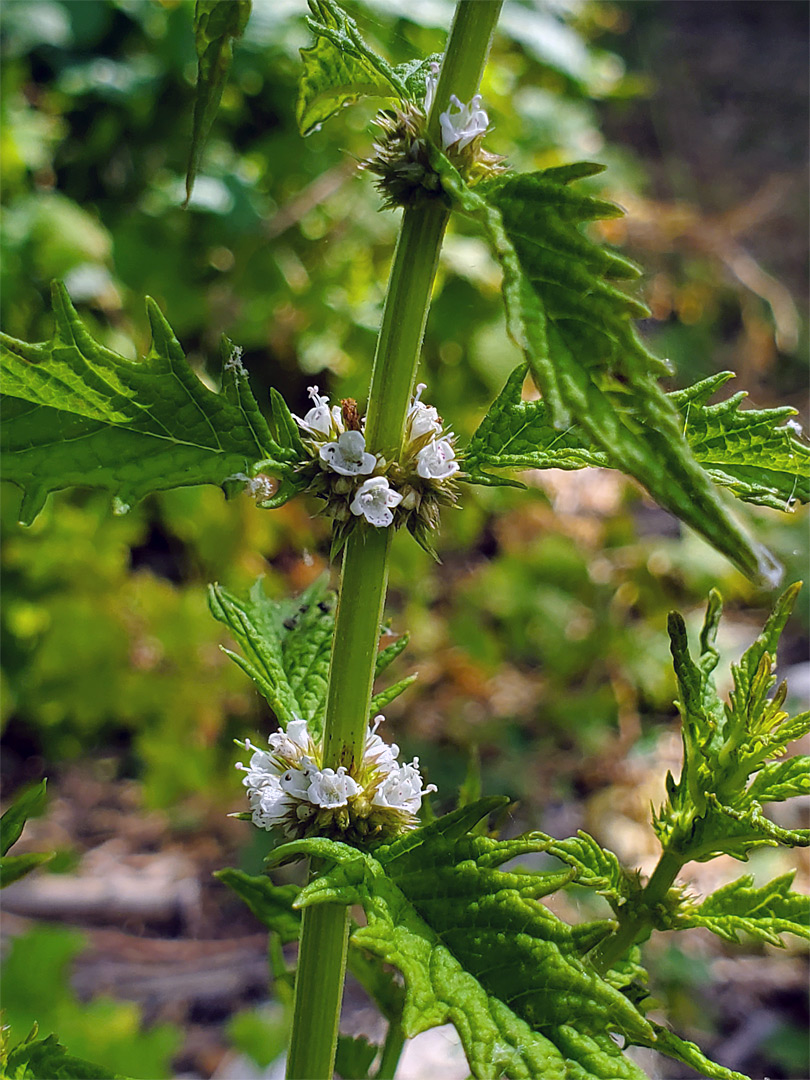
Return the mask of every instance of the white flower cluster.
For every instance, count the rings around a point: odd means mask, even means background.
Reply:
[[[247,740],[241,745],[252,755],[248,765],[238,763],[237,768],[243,771],[254,824],[266,830],[280,828],[289,838],[313,833],[352,832],[366,836],[377,833],[392,834],[416,827],[418,813],[423,796],[436,789],[434,784],[423,787],[416,757],[410,764],[398,765],[399,747],[385,743],[376,732],[384,717],[378,716],[367,734],[362,761],[352,777],[342,765],[336,770],[320,767],[321,747],[314,743],[305,720],[295,719],[289,723],[287,729],[268,736],[269,750],[261,750]]]
[[[469,104],[465,106],[454,93],[450,98],[450,108],[439,116],[443,148],[447,150],[453,147],[461,151],[479,136],[483,136],[487,132],[489,124],[488,114],[481,108],[482,98],[480,94],[474,95]],[[431,66],[431,74],[426,77],[426,91],[424,107],[426,115],[430,112],[435,96],[440,67],[434,62]]]
[[[455,457],[452,432],[444,433],[435,407],[425,405],[419,400],[426,384],[419,384],[407,415],[401,468],[391,468],[382,456],[368,453],[362,428],[365,421],[356,418],[354,427],[348,427],[343,409],[338,406],[330,406],[328,397],[320,395],[317,385],[307,389],[314,405],[302,418],[294,416],[322,470],[335,475],[328,496],[347,502],[352,515],[363,518],[373,527],[384,528],[394,523],[394,510],[402,503],[404,510],[409,511],[418,504],[413,481],[440,482],[448,479],[460,469]],[[397,487],[406,487],[405,494]],[[395,474],[393,486],[391,473]]]

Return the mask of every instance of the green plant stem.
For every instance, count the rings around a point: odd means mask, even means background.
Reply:
[[[368,450],[391,457],[399,452],[426,321],[429,302],[448,214],[441,200],[405,211],[390,276],[372,376],[365,433]],[[387,580],[391,530],[370,528],[363,524],[350,535],[344,550],[333,653],[331,658],[324,736],[324,766],[335,768],[358,759],[363,749]],[[345,909],[336,905],[320,905],[304,910],[295,991],[293,1030],[287,1066],[287,1080],[331,1080],[345,968],[348,919]],[[467,100],[477,89],[502,0],[459,0],[437,90],[444,95],[441,111],[447,107],[450,91]],[[429,120],[438,135],[438,96]]]
[[[375,1075],[376,1080],[394,1080],[396,1070],[405,1042],[405,1037],[401,1025],[393,1022],[389,1024],[384,1044],[380,1064]]]
[[[333,1074],[348,941],[349,909],[340,905],[318,905],[303,910],[299,950],[291,1040],[288,1057],[287,1076],[299,1080],[331,1080]]]
[[[676,853],[664,851],[647,884],[633,903],[633,913],[625,920],[620,919],[619,928],[595,948],[590,958],[593,965],[600,974],[604,974],[616,962],[624,956],[633,945],[649,936],[654,924],[653,912],[656,906],[664,900],[683,864],[682,858]]]

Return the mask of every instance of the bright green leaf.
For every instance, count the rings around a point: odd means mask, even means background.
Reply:
[[[46,852],[44,853],[31,853],[14,856],[0,856],[0,888],[4,888],[23,877],[41,865],[53,859],[54,852]]]
[[[810,842],[810,829],[783,829],[768,819],[761,808],[763,803],[779,801],[808,790],[806,762],[801,759],[767,762],[783,754],[787,745],[809,729],[810,713],[791,718],[783,709],[787,691],[784,684],[776,689],[775,658],[779,638],[794,605],[800,587],[798,582],[781,595],[761,634],[732,668],[733,688],[725,706],[719,698],[712,675],[719,659],[715,643],[721,608],[719,594],[712,592],[702,633],[698,662],[691,657],[684,619],[674,611],[669,617],[669,629],[674,667],[678,679],[684,759],[680,780],[667,776],[667,801],[652,823],[664,847],[685,860],[705,861],[722,852],[745,861],[750,850],[765,845],[807,846]]]
[[[654,1043],[646,1044],[674,1059],[687,1065],[706,1080],[750,1080],[746,1076],[716,1063],[706,1057],[697,1045],[682,1039],[669,1030],[653,1022],[653,1027],[656,1037]]]
[[[28,524],[37,516],[49,492],[72,486],[100,487],[111,491],[122,509],[152,492],[182,486],[207,483],[221,485],[246,480],[257,461],[283,480],[277,496],[262,505],[279,505],[300,488],[293,472],[299,457],[294,449],[276,443],[253,397],[237,349],[223,365],[221,393],[211,392],[190,368],[173,333],[154,302],[146,300],[153,337],[148,355],[140,362],[131,361],[101,346],[88,334],[61,284],[52,288],[56,325],[51,342],[29,345],[0,334],[4,403],[2,458],[4,476],[25,489],[20,519]]]
[[[112,1076],[109,1070],[69,1055],[65,1047],[59,1043],[56,1035],[52,1034],[46,1038],[32,1041],[27,1040],[11,1049],[4,1067],[3,1076],[9,1080],[126,1080],[119,1074]]]
[[[754,887],[752,876],[744,876],[722,887],[711,894],[695,909],[686,915],[680,925],[705,927],[725,940],[738,942],[741,931],[756,940],[778,946],[782,945],[780,934],[789,933],[805,938],[810,938],[810,897],[790,890],[794,872],[789,872],[758,888]]]
[[[613,904],[618,903],[628,895],[628,882],[626,874],[614,853],[602,847],[587,833],[580,831],[577,836],[561,840],[546,838],[549,842],[546,851],[572,867],[576,873],[572,880],[581,886],[595,889]]]
[[[303,65],[295,116],[301,133],[307,135],[320,128],[322,124],[346,105],[360,97],[375,96],[405,100],[422,100],[425,90],[425,76],[434,57],[411,61],[394,68],[371,49],[361,37],[356,24],[334,0],[308,0],[312,16],[306,22],[316,37],[315,44],[301,50]]]
[[[0,819],[0,855],[6,855],[12,845],[19,839],[28,818],[39,816],[44,810],[46,798],[46,780],[44,779],[37,784],[29,788],[20,795],[5,812]]]
[[[232,59],[232,44],[234,39],[242,36],[250,15],[253,0],[196,0],[194,19],[195,43],[198,60],[198,72],[191,146],[186,181],[186,206],[190,198],[195,178],[198,171],[205,142],[218,109]]]
[[[320,903],[363,903],[368,925],[353,932],[352,941],[402,970],[407,988],[402,1027],[408,1036],[447,1021],[456,1024],[475,1077],[613,1078],[641,1078],[641,1071],[623,1056],[608,1032],[613,1030],[633,1039],[650,1039],[653,1029],[625,996],[602,980],[582,959],[574,931],[536,901],[571,878],[569,874],[506,873],[496,868],[513,857],[546,847],[532,835],[505,842],[468,832],[481,817],[505,802],[497,798],[481,800],[369,854],[322,838],[285,844],[270,857],[274,863],[303,853],[331,860],[335,866],[303,889],[298,906]]]

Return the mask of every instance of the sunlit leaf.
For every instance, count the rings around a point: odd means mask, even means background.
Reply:
[[[141,362],[130,361],[97,343],[85,329],[63,286],[54,285],[53,300],[56,325],[50,342],[30,345],[0,334],[4,419],[1,436],[3,475],[25,490],[19,518],[27,525],[37,516],[49,492],[72,486],[99,487],[112,492],[121,511],[151,492],[195,484],[234,485],[246,480],[257,462],[282,480],[278,493],[262,505],[278,505],[300,489],[294,470],[299,457],[295,449],[275,441],[254,399],[237,349],[223,363],[221,393],[212,392],[191,370],[173,333],[154,301],[146,300],[153,337],[150,350]]]

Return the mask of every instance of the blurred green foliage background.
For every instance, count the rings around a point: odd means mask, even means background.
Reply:
[[[398,215],[378,211],[379,200],[357,164],[369,151],[375,103],[361,103],[304,141],[293,123],[299,48],[307,42],[303,0],[257,0],[234,64],[188,211],[181,210],[196,70],[190,0],[4,0],[2,15],[2,322],[5,332],[32,341],[49,336],[48,283],[61,277],[94,334],[107,346],[134,358],[148,346],[143,294],[156,298],[201,377],[215,381],[220,334],[239,342],[260,403],[274,384],[301,414],[308,384],[364,402]],[[806,342],[807,9],[795,3],[515,1],[507,4],[482,90],[494,128],[487,144],[523,170],[591,158],[610,166],[587,184],[628,207],[630,216],[597,232],[646,267],[640,290],[653,311],[643,330],[676,367],[675,387],[730,366],[757,405],[803,404]],[[664,613],[675,605],[697,617],[709,587],[719,586],[731,611],[722,645],[730,658],[754,632],[770,600],[618,475],[595,472],[528,476],[529,491],[465,490],[462,510],[445,514],[438,568],[406,535],[395,538],[389,610],[395,632],[410,630],[413,640],[392,678],[418,669],[420,682],[389,710],[389,736],[419,755],[449,805],[474,744],[482,754],[484,789],[519,797],[526,822],[541,825],[555,807],[609,785],[625,755],[674,718]],[[139,781],[147,806],[182,810],[185,823],[240,807],[232,738],[266,732],[273,721],[243,675],[218,649],[225,639],[207,612],[203,588],[210,580],[244,591],[260,573],[273,596],[303,588],[327,566],[328,530],[300,501],[274,512],[259,511],[245,495],[228,504],[218,490],[191,488],[151,498],[119,518],[99,493],[76,491],[57,496],[28,531],[16,524],[19,494],[5,484],[2,508],[4,778],[11,788],[77,759],[108,761],[114,777]],[[448,234],[424,347],[426,396],[462,438],[471,433],[519,357],[505,335],[497,270],[480,238],[461,223]],[[448,0],[367,0],[347,5],[368,37],[395,62],[441,49],[454,5]],[[746,510],[795,580],[807,565],[806,516]],[[807,592],[783,661],[804,659],[808,621]]]

